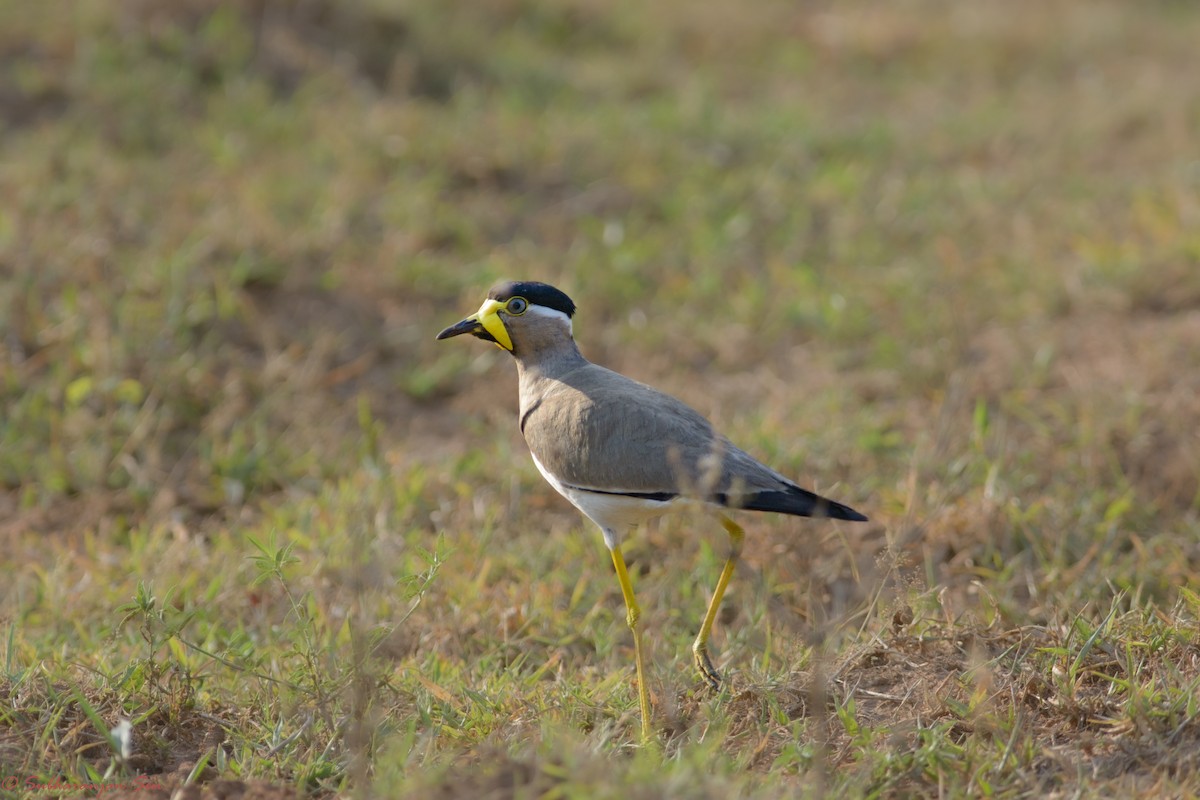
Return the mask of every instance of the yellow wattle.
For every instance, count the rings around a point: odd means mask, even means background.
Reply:
[[[498,312],[505,308],[505,303],[492,299],[488,299],[483,304],[475,316],[482,326],[496,341],[497,345],[511,352],[513,348],[512,342],[504,323],[500,318]]]

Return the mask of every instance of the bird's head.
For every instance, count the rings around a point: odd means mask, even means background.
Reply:
[[[489,291],[486,300],[476,313],[441,331],[436,338],[440,340],[464,334],[469,334],[494,343],[515,355],[520,351],[570,340],[572,331],[571,319],[576,309],[574,302],[562,291],[545,283],[525,281],[499,283]]]

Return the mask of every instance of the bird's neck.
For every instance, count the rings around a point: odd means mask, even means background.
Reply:
[[[522,381],[544,378],[554,378],[574,369],[587,362],[572,337],[566,337],[553,343],[545,342],[533,352],[523,353],[519,347],[513,354],[516,359],[519,376]]]

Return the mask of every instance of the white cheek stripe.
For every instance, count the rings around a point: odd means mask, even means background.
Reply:
[[[529,313],[541,316],[559,319],[566,323],[568,330],[573,333],[573,327],[571,318],[563,312],[548,307],[530,303],[526,313]]]

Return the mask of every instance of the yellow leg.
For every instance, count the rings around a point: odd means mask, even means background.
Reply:
[[[650,740],[650,701],[646,682],[639,621],[641,612],[636,600],[623,556],[619,546],[613,546],[610,550],[627,609],[627,623],[633,634],[640,706],[643,740]]]
[[[693,651],[695,663],[702,677],[714,690],[719,688],[722,679],[712,662],[708,650],[708,640],[722,599],[740,555],[744,538],[744,530],[731,520],[722,515],[721,522],[730,537],[731,543],[730,553],[719,578],[700,630],[693,644]]]

